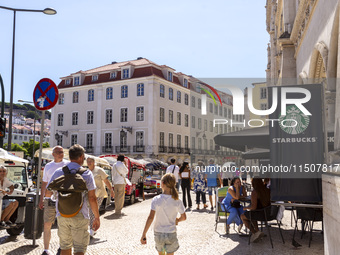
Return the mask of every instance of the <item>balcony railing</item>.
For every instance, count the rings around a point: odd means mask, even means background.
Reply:
[[[184,154],[190,154],[190,149],[188,148],[184,148]]]
[[[170,147],[169,145],[168,149],[168,153],[175,153],[176,152],[176,148],[174,147]]]
[[[158,152],[161,153],[166,153],[167,151],[167,147],[165,146],[159,146],[159,148]]]
[[[94,148],[92,147],[85,147],[86,154],[87,153],[93,153],[94,152]]]
[[[139,146],[133,146],[133,152],[145,152],[145,146],[143,146],[137,145]]]
[[[117,153],[130,153],[130,146],[116,146],[115,148]]]
[[[113,146],[103,146],[102,148],[102,152],[105,153],[113,153],[114,149]]]
[[[179,147],[176,147],[176,153],[180,153],[179,154],[183,153],[184,149],[183,151],[183,148]]]

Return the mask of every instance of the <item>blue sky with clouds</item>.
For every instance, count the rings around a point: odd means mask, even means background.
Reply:
[[[148,0],[113,1],[107,0],[58,1],[42,0],[29,1],[25,0],[8,1],[0,0],[0,6],[30,9],[43,9],[50,6],[59,12],[52,17],[41,13],[31,13],[17,12],[14,85],[14,103],[19,99],[32,101],[34,87],[41,78],[50,78],[57,84],[61,82],[59,78],[81,70],[86,70],[111,63],[113,61],[124,61],[144,57],[160,65],[165,64],[181,72],[198,77],[227,77],[264,77],[267,61],[267,45],[269,38],[265,23],[265,0],[212,0],[208,1],[198,0],[176,0],[170,1]],[[13,12],[0,9],[0,72],[5,84],[6,102],[9,102],[11,63]]]

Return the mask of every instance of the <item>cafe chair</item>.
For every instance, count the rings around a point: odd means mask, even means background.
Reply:
[[[285,243],[281,230],[281,222],[280,222],[276,219],[277,217],[278,212],[279,208],[278,206],[269,206],[262,209],[252,210],[250,212],[250,217],[249,219],[252,225],[252,221],[259,221],[264,222],[266,227],[268,231],[268,234],[272,248],[273,248],[273,244],[270,231],[270,225],[267,223],[274,220],[276,220],[283,243]],[[251,235],[249,235],[248,244],[249,246],[250,242],[250,239]]]
[[[310,247],[312,239],[312,235],[314,222],[319,221],[323,221],[323,213],[322,209],[316,208],[308,208],[298,207],[296,208],[297,212],[297,219],[300,219],[302,224],[302,229],[301,240],[302,238],[304,233],[306,228],[308,228],[310,233],[309,242],[309,247]]]
[[[217,203],[215,215],[215,230],[217,233],[217,227],[218,223],[224,223],[226,229],[227,221],[227,217],[229,216],[229,212],[226,212],[224,205],[222,204],[222,200],[226,197],[228,190],[229,186],[224,186],[226,187],[219,188],[216,194],[216,201]]]

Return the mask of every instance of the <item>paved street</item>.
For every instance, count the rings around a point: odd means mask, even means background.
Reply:
[[[285,212],[283,232],[286,244],[283,244],[278,230],[275,226],[271,228],[271,231],[274,244],[274,249],[270,247],[269,237],[265,237],[261,242],[248,245],[248,241],[247,237],[239,237],[233,229],[229,236],[220,235],[214,231],[215,214],[206,210],[194,211],[187,212],[187,221],[179,223],[177,230],[180,246],[180,248],[176,254],[197,254],[201,255],[214,254],[305,254],[323,254],[323,238],[319,231],[313,233],[313,239],[311,248],[308,248],[308,242],[309,234],[305,235],[301,241],[299,233],[296,239],[303,246],[298,249],[294,248],[291,244],[293,229],[290,225],[290,212]],[[113,216],[113,206],[109,207],[105,214],[101,215],[101,227],[89,246],[87,254],[116,254],[120,255],[127,254],[157,254],[154,246],[153,235],[153,231],[149,231],[147,235],[148,240],[148,244],[144,246],[140,244],[140,237],[147,217],[150,209],[152,195],[146,195],[147,200],[125,207],[123,211],[127,215],[118,219]],[[6,231],[0,231],[0,254],[20,255],[23,254],[41,254],[43,251],[43,242],[42,238],[37,240],[38,247],[31,247],[32,241],[24,239],[23,233],[14,240],[9,237]],[[58,242],[57,229],[53,227],[52,232],[51,251],[56,252],[58,248]],[[223,233],[224,229],[223,225],[219,224],[217,231]],[[314,224],[315,229],[321,229],[321,224]],[[194,202],[194,194],[192,191],[192,198]],[[194,204],[193,208],[197,208]]]

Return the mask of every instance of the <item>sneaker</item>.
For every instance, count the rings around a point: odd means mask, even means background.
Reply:
[[[211,209],[212,210],[215,208],[212,206]]]
[[[0,227],[4,229],[8,229],[11,227],[9,226],[3,221],[0,222]]]
[[[253,239],[253,241],[251,242],[256,243],[261,239],[260,234],[261,236],[261,231],[260,231],[256,232],[256,233],[252,235]]]
[[[7,226],[11,227],[15,227],[16,225],[17,224],[10,222],[12,221],[7,221],[5,222]]]
[[[57,251],[56,255],[60,255],[61,253],[61,248],[59,247]]]
[[[90,229],[90,236],[93,237],[94,237],[94,236],[96,233],[97,232],[92,229]]]
[[[240,235],[243,225],[244,224],[240,224],[238,227],[238,232]]]

